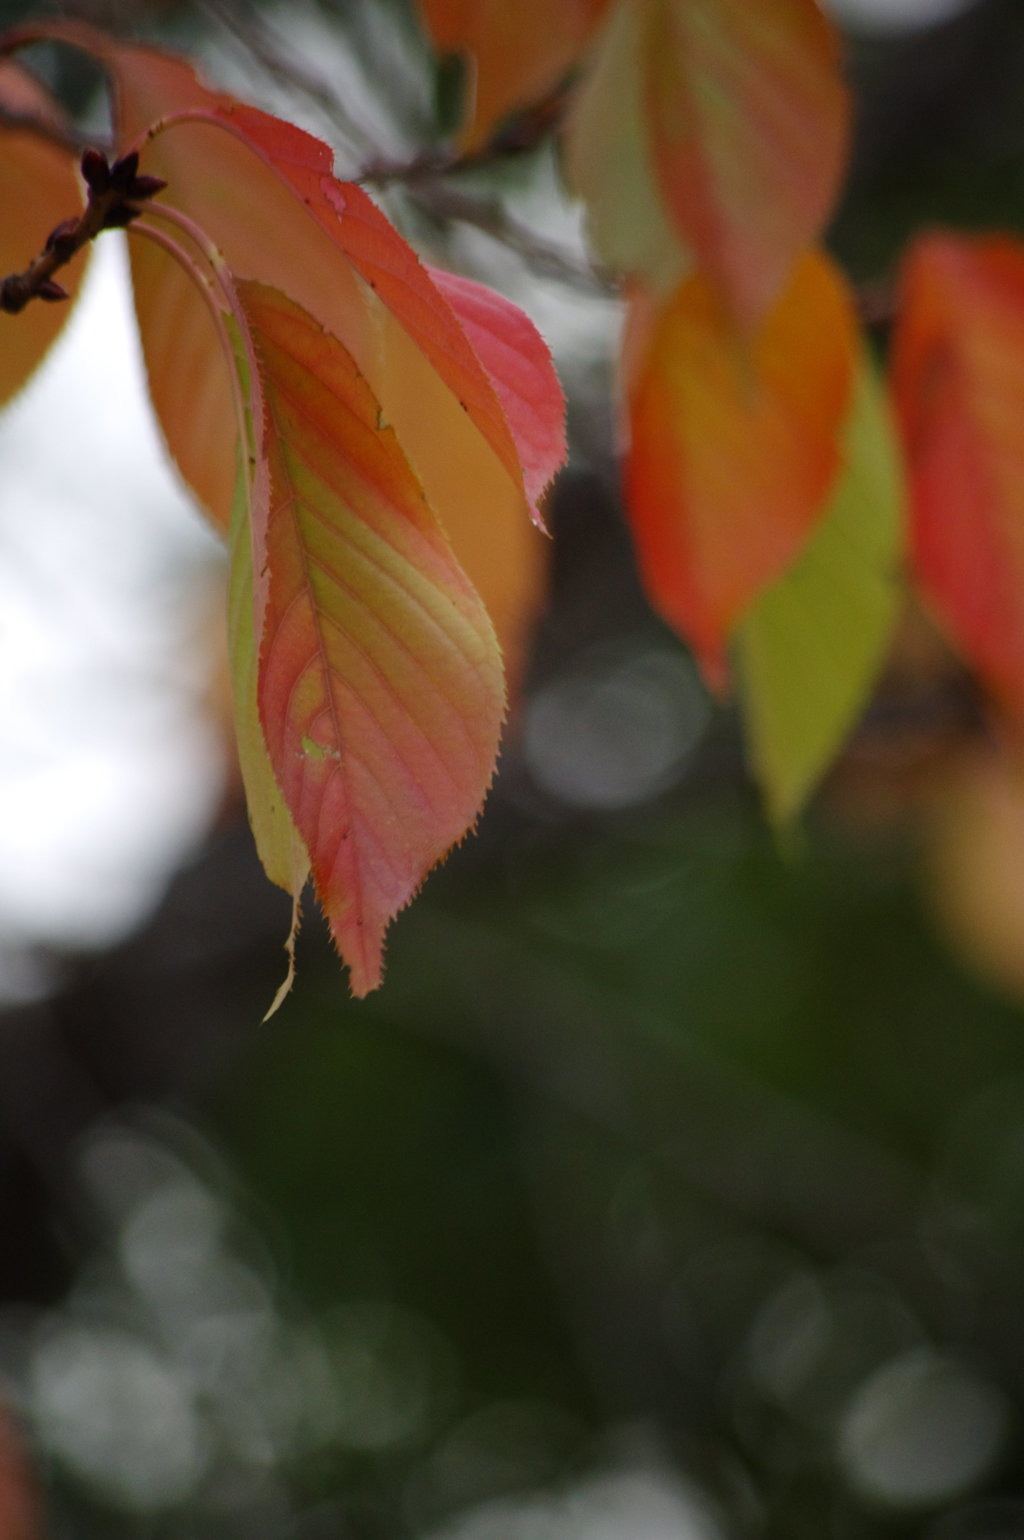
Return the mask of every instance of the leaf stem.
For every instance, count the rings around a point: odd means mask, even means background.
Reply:
[[[229,366],[240,441],[246,458],[250,508],[265,508],[269,501],[269,474],[256,436],[263,419],[262,379],[248,320],[224,257],[205,231],[181,210],[162,204],[153,204],[147,212],[181,231],[205,259],[205,269],[197,264],[177,241],[147,221],[130,227],[163,248],[199,286],[208,305]],[[266,518],[250,518],[254,566],[255,618],[258,635],[267,592],[264,553]],[[240,376],[238,352],[225,322],[225,310],[230,314],[236,326],[249,378],[249,400],[245,395]]]

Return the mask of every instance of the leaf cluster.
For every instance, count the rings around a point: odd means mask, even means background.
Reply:
[[[69,21],[10,32],[0,73],[0,192],[48,230],[27,268],[13,260],[22,229],[0,230],[0,305],[12,343],[0,355],[0,400],[21,386],[58,329],[43,301],[74,295],[84,249],[105,228],[129,229],[135,306],[153,403],[172,457],[230,547],[229,624],[239,752],[254,833],[267,873],[298,901],[310,876],[358,995],[380,981],[385,930],[431,868],[475,824],[493,772],[507,700],[500,650],[477,580],[480,548],[519,550],[565,452],[562,394],[543,340],[521,311],[475,282],[427,268],[358,183],[337,179],[328,147],[290,124],[207,87],[185,61]],[[619,289],[626,315],[621,362],[626,510],[644,583],[653,606],[690,646],[715,692],[738,686],[755,772],[774,818],[794,817],[863,711],[910,593],[922,597],[1010,720],[1020,720],[1024,687],[1024,484],[1015,423],[1024,395],[1024,248],[1013,238],[929,233],[912,241],[886,309],[893,316],[889,378],[883,381],[864,332],[861,299],[822,242],[849,165],[851,108],[837,35],[815,0],[569,0],[564,4],[419,0],[420,19],[439,56],[461,58],[467,99],[450,155],[367,168],[367,176],[441,188],[461,171],[556,135],[568,184],[584,203],[592,258]],[[114,82],[114,156],[73,153],[56,105],[11,56],[42,38],[85,52]]]

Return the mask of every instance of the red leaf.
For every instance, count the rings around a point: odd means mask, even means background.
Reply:
[[[537,509],[542,495],[566,457],[564,422],[564,399],[546,346],[530,321],[517,306],[485,286],[438,269],[430,269],[430,277],[452,307],[501,404],[514,440],[530,505]]]
[[[909,463],[914,563],[920,582],[962,650],[1005,704],[1019,715],[1024,713],[1024,439],[1024,244],[1008,237],[971,239],[949,234],[932,234],[919,240],[907,256],[900,287],[898,322],[892,352],[892,385]]]
[[[258,689],[260,714],[276,779],[309,854],[316,889],[358,996],[380,982],[384,930],[434,865],[475,821],[493,771],[504,706],[501,658],[487,614],[461,570],[373,393],[345,349],[295,303],[265,286],[244,282],[238,288],[260,369],[263,405],[256,450],[269,469],[269,503],[254,510],[254,549],[267,560]]]
[[[813,0],[705,0],[700,4],[663,0],[641,0],[647,12],[643,64],[654,161],[664,197],[701,270],[713,278],[740,324],[753,326],[780,294],[801,251],[818,237],[830,213],[843,172],[848,139],[849,102],[839,69],[837,37]]]
[[[629,399],[631,442],[626,471],[627,505],[647,590],[657,609],[693,646],[710,681],[721,684],[725,671],[723,647],[730,630],[757,594],[791,562],[820,517],[842,461],[839,447],[859,351],[854,313],[841,275],[824,256],[812,252],[801,260],[787,289],[746,346],[739,344],[706,279],[687,279],[654,319],[643,315],[643,301],[634,304],[632,348],[639,355]]]

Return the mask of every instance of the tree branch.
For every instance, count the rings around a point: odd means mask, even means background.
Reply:
[[[90,146],[82,155],[81,170],[88,189],[88,203],[82,214],[62,221],[50,232],[43,250],[23,272],[10,275],[0,281],[0,311],[17,314],[34,298],[52,302],[68,299],[67,291],[52,276],[105,229],[124,228],[142,213],[145,203],[167,185],[161,178],[138,174],[138,155],[134,151],[109,164],[103,151]]]
[[[0,127],[12,130],[29,132],[36,136],[44,139],[60,148],[76,154],[97,144],[95,133],[87,136],[80,133],[71,125],[34,113],[17,111],[0,104]]]
[[[539,276],[573,287],[611,296],[619,292],[613,280],[585,257],[543,238],[531,227],[510,214],[499,198],[476,195],[439,180],[422,183],[411,190],[411,195],[426,215],[443,222],[455,221],[479,229],[517,255],[528,268]]]

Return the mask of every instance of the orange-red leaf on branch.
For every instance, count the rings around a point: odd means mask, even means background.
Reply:
[[[505,419],[508,394],[492,359],[480,362],[463,322],[415,255],[362,190],[332,177],[330,150],[300,130],[207,89],[186,62],[151,48],[127,46],[78,23],[33,27],[32,35],[53,35],[90,52],[106,65],[115,83],[117,143],[125,149],[156,121],[178,113],[203,114],[205,121],[180,122],[144,146],[145,167],[169,182],[159,201],[189,215],[219,247],[233,273],[269,284],[290,295],[346,345],[384,409],[466,569],[495,615],[504,644],[514,655],[537,600],[544,560],[542,547],[523,521],[526,507],[540,523],[535,499],[561,459],[563,400],[547,354],[527,322],[515,321],[517,342],[537,361],[535,403],[551,420],[546,459],[520,464],[521,428]],[[165,438],[187,481],[225,533],[230,521],[237,455],[230,380],[218,338],[196,287],[156,245],[138,242],[132,248],[133,283],[150,389]],[[506,306],[510,328],[517,312]]]
[[[514,0],[419,0],[419,7],[436,48],[444,53],[469,53],[473,82],[471,109],[462,138],[466,148],[474,148],[485,142],[501,120],[515,109],[534,105],[556,88],[576,60],[609,0]]]
[[[254,549],[265,549],[267,572],[259,667],[259,711],[276,779],[310,858],[315,886],[358,996],[379,983],[385,927],[414,894],[425,876],[476,819],[493,771],[505,702],[500,653],[485,609],[463,573],[370,387],[343,346],[291,300],[266,286],[242,281],[238,289],[259,367],[263,410],[256,445],[269,470],[269,506],[254,512]]]
[[[220,105],[218,119],[241,134],[277,176],[287,184],[392,317],[396,319],[458,401],[516,487],[524,493],[533,518],[541,523],[537,499],[564,458],[563,399],[548,353],[531,323],[517,308],[496,298],[484,326],[482,302],[472,303],[455,278],[445,291],[368,196],[356,184],[339,182],[331,173],[329,147],[289,124],[242,104]],[[510,398],[494,365],[494,338],[501,344],[530,349],[536,416],[545,415],[553,422],[543,451],[528,468],[521,458],[522,446],[505,412]],[[368,319],[348,316],[348,325],[365,356],[359,360],[372,381],[376,370],[383,403],[388,408],[388,370],[380,368],[379,352],[368,345],[376,336],[367,337]],[[490,339],[490,358],[484,361],[474,343]],[[323,293],[316,313],[326,320]],[[461,294],[461,308],[451,301]]]
[[[837,37],[813,0],[628,0],[644,9],[642,65],[654,161],[663,196],[700,269],[713,279],[739,323],[755,324],[782,291],[799,253],[821,233],[830,213],[843,173],[849,133],[849,100],[840,72]]]
[[[80,23],[56,22],[32,26],[31,37],[54,37],[87,50],[110,70],[115,84],[115,121],[119,146],[126,149],[160,119],[187,112],[197,119],[178,123],[145,145],[145,167],[169,183],[160,200],[188,214],[221,250],[232,273],[281,288],[345,343],[403,438],[399,413],[409,409],[401,379],[404,351],[392,332],[399,327],[428,361],[436,377],[433,393],[450,392],[458,405],[463,438],[479,435],[516,493],[530,505],[514,438],[493,385],[452,309],[410,247],[360,188],[333,177],[330,147],[296,127],[203,86],[188,63],[152,48],[124,44]],[[187,278],[171,300],[163,292],[168,263],[148,245],[133,252],[136,301],[154,401],[171,450],[223,529],[229,527],[235,459],[221,455],[212,466],[208,432],[197,449],[190,397],[195,389],[200,298],[189,293]],[[218,374],[218,345],[212,326],[207,326],[205,371]],[[226,425],[230,415],[226,370],[219,366],[219,421]],[[172,343],[180,325],[194,343],[187,364],[178,360]],[[553,411],[561,412],[561,396],[551,370],[547,397]],[[433,400],[420,398],[415,415],[431,415]]]
[[[630,346],[635,359],[629,397],[631,442],[626,467],[627,507],[647,590],[656,608],[692,645],[710,682],[721,683],[725,672],[723,646],[732,627],[758,593],[790,563],[820,518],[841,463],[840,441],[859,353],[855,317],[844,281],[828,258],[811,252],[801,260],[785,292],[746,344],[739,343],[706,278],[688,278],[659,313],[645,316],[643,301],[634,302]]]
[[[23,271],[43,249],[48,233],[62,221],[80,212],[83,199],[73,154],[27,129],[0,127],[0,277]],[[0,315],[0,405],[24,386],[65,323],[71,306],[32,302],[19,315]],[[37,118],[53,126],[60,126],[60,117],[50,97],[32,77],[11,60],[0,60],[0,103],[7,111]],[[61,273],[61,282],[71,295],[76,294],[85,265],[85,255],[79,255]]]
[[[1024,244],[1008,237],[970,238],[936,232],[920,239],[908,255],[901,280],[897,326],[892,355],[892,386],[908,459],[911,498],[913,562],[921,584],[967,657],[1003,702],[1019,716],[1024,714],[1024,251]]]

